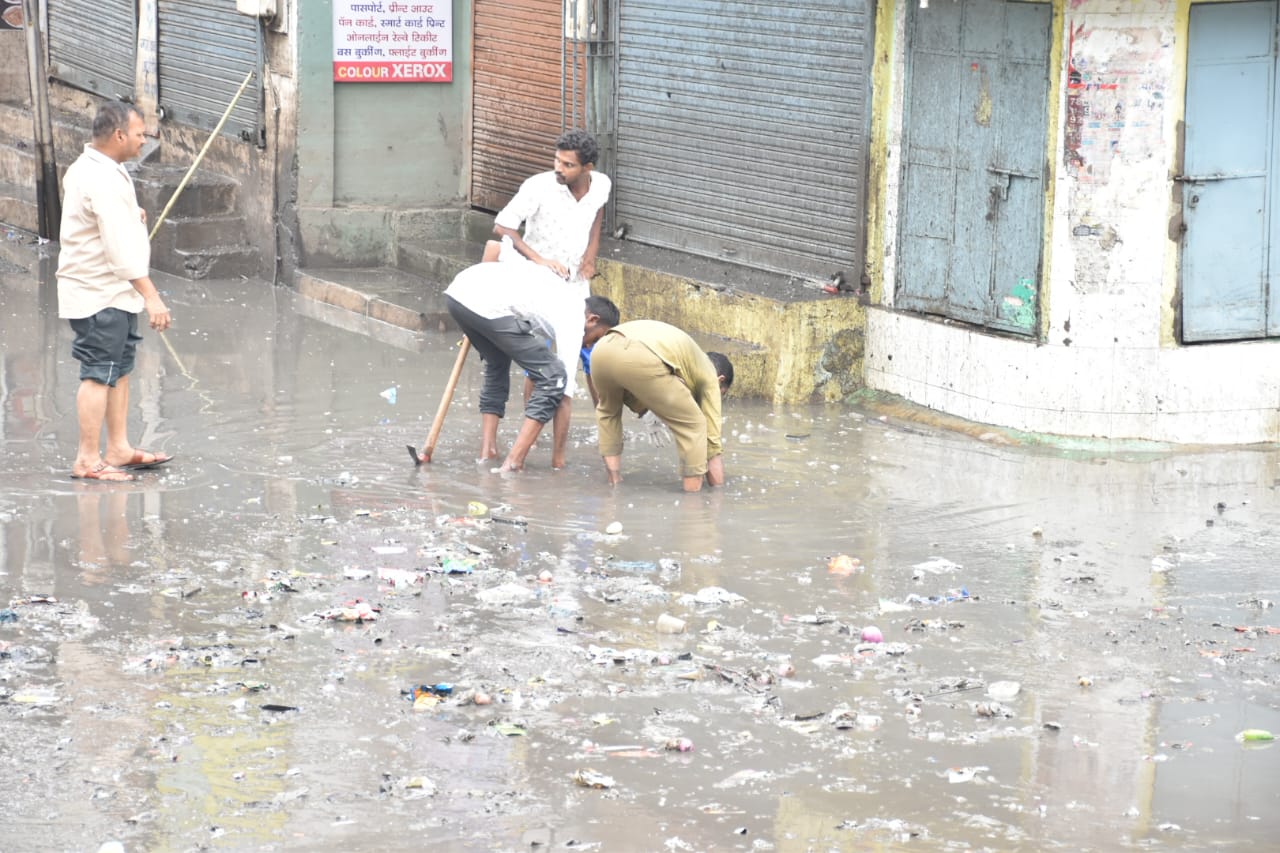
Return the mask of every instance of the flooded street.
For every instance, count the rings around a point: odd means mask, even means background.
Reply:
[[[414,469],[404,445],[421,446],[453,362],[458,333],[372,337],[334,325],[351,320],[259,282],[191,282],[156,276],[175,321],[165,338],[146,330],[132,382],[131,438],[178,459],[129,485],[74,481],[76,366],[68,323],[59,319],[43,270],[0,272],[0,797],[6,808],[5,851],[94,850],[113,840],[130,850],[958,850],[1274,849],[1280,833],[1280,753],[1267,741],[1239,742],[1243,730],[1280,731],[1279,450],[1181,450],[1009,444],[841,406],[784,408],[729,396],[726,405],[726,488],[689,496],[679,493],[675,451],[629,434],[620,488],[605,484],[588,398],[575,399],[568,469],[551,472],[546,436],[520,475],[500,475],[477,463],[479,359],[469,361],[431,464]],[[515,399],[499,436],[509,444],[519,423]]]

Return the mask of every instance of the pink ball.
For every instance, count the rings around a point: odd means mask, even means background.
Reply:
[[[879,643],[883,642],[883,635],[880,629],[874,626],[865,626],[861,633],[861,641],[869,643]]]

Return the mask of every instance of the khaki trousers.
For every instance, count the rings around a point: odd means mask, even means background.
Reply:
[[[624,399],[628,407],[650,410],[669,427],[673,435],[680,461],[682,477],[703,476],[707,471],[708,448],[706,419],[692,393],[667,365],[644,344],[621,335],[610,334],[601,339],[593,348],[591,356],[591,378],[600,399],[600,407],[620,405]]]

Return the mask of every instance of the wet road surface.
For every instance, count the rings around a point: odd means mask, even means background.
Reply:
[[[147,331],[134,377],[130,421],[135,444],[178,454],[176,462],[125,486],[72,482],[77,374],[65,321],[57,321],[44,270],[0,275],[0,784],[7,850],[93,850],[112,840],[131,850],[1064,850],[1273,848],[1280,831],[1280,751],[1236,740],[1244,729],[1280,731],[1276,489],[1280,458],[1274,448],[1144,452],[1017,447],[840,407],[780,408],[730,397],[725,412],[727,488],[691,496],[679,494],[674,451],[631,431],[620,488],[605,485],[588,402],[575,401],[569,469],[551,472],[545,439],[520,475],[499,475],[477,462],[479,361],[468,365],[432,464],[414,469],[403,447],[421,444],[453,360],[456,333],[377,339],[333,325],[352,322],[259,282],[189,282],[157,277],[176,319],[165,339]],[[862,642],[874,625],[884,642]]]

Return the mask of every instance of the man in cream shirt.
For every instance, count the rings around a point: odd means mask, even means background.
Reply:
[[[71,473],[72,478],[114,482],[133,480],[132,470],[151,468],[169,461],[169,456],[132,447],[127,434],[129,376],[134,364],[138,314],[145,309],[152,329],[163,332],[171,325],[171,316],[149,276],[150,247],[143,210],[139,207],[132,179],[122,164],[138,156],[145,141],[144,121],[135,107],[115,101],[101,104],[93,122],[93,138],[65,175],[58,275],[59,316],[69,320],[75,335],[72,353],[81,366],[77,403],[80,442]],[[104,422],[107,435],[105,455],[100,444]]]

